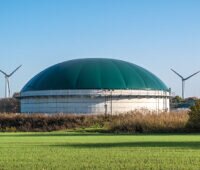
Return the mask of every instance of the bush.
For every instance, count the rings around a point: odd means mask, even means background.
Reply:
[[[20,111],[20,103],[18,99],[13,97],[14,98],[8,98],[0,99],[0,113],[19,113]]]
[[[191,105],[190,110],[189,113],[188,111],[189,119],[186,126],[189,131],[198,132],[200,132],[200,99],[196,101],[194,106],[192,106]]]

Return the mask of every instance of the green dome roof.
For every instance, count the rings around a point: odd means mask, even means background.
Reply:
[[[119,60],[112,59],[94,58],[89,58],[87,59],[80,59],[72,60],[60,63],[52,66],[44,70],[34,77],[26,84],[22,90],[22,92],[28,91],[51,90],[79,89],[129,89],[152,90],[163,90],[167,91],[168,89],[164,83],[152,73],[143,68],[131,63]]]

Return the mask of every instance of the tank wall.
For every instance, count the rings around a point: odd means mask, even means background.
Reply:
[[[160,112],[165,111],[169,111],[169,98],[161,96],[152,97],[146,96],[148,97],[140,96],[113,96],[109,95],[105,96],[86,96],[82,95],[83,96],[41,96],[39,97],[35,96],[25,97],[21,99],[21,112],[24,113],[77,113],[85,114],[83,113],[102,114],[115,114],[122,113],[135,110],[146,110]]]

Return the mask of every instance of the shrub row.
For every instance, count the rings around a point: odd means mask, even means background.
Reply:
[[[93,127],[103,127],[109,118],[109,117],[90,115],[85,116],[83,115],[76,115],[56,114],[52,115],[40,114],[0,114],[0,131],[50,131],[68,129],[80,128]]]
[[[69,129],[94,127],[95,128],[105,128],[109,132],[128,132],[132,133],[153,132],[181,132],[185,131],[185,126],[187,122],[188,118],[188,114],[185,112],[176,112],[156,114],[157,113],[148,113],[144,114],[137,112],[132,112],[125,114],[103,116],[105,115],[75,115],[57,114],[53,115],[37,114],[0,114],[0,131],[49,131]]]

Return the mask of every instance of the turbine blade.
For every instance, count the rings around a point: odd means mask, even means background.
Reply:
[[[171,70],[182,79],[184,79],[183,76],[182,76],[174,70],[172,68]]]
[[[185,80],[187,80],[200,72],[199,70],[198,72],[196,72],[193,74],[184,79]]]
[[[21,65],[15,69],[12,73],[7,76],[10,77],[23,65]]]
[[[8,76],[4,71],[0,70],[0,72],[6,76]]]

